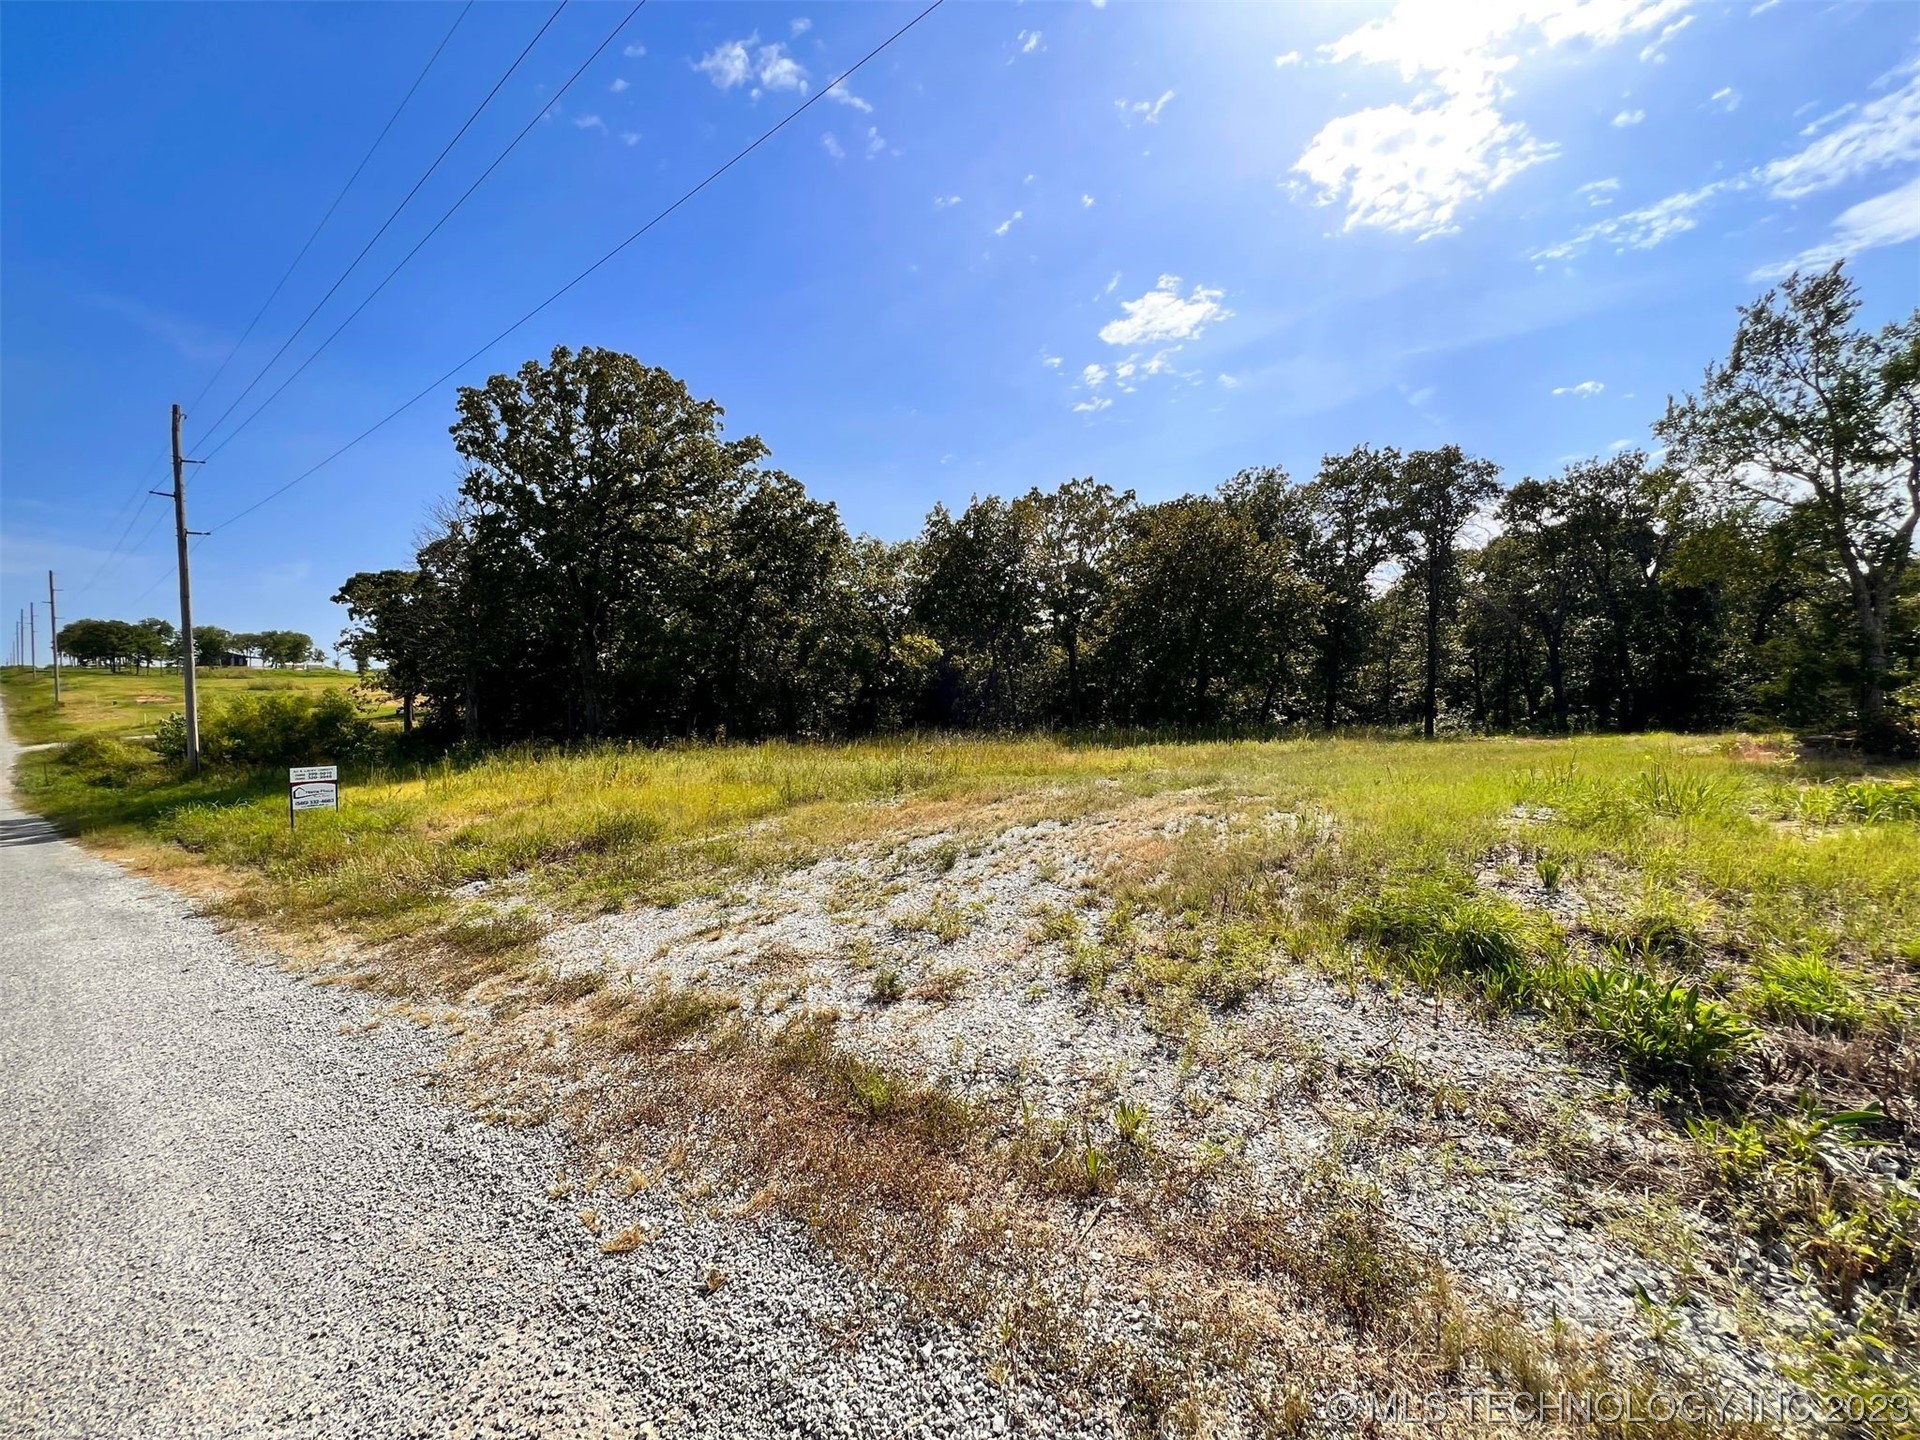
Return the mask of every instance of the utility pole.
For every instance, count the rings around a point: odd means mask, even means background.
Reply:
[[[187,529],[184,482],[184,466],[189,463],[181,454],[181,430],[184,414],[180,406],[173,404],[171,412],[173,487],[171,494],[175,508],[186,732],[185,759],[188,774],[198,774],[200,767],[200,754],[189,562],[189,535],[198,533]],[[167,492],[152,492],[164,496]]]
[[[28,635],[29,643],[28,650],[30,672],[37,672],[37,623],[36,602],[29,602]]]
[[[50,621],[50,644],[53,685],[53,703],[57,709],[61,703],[61,689],[59,655],[59,649],[57,637],[57,612],[55,606],[55,578],[54,571],[50,569],[48,575],[49,613]]]

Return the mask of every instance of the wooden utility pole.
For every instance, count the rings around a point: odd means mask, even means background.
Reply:
[[[181,454],[181,429],[184,415],[180,406],[173,404],[171,412],[173,483],[172,496],[175,508],[185,710],[185,761],[188,774],[198,774],[200,767],[200,754],[189,562],[189,531],[187,527],[184,485],[184,468],[187,462]]]
[[[28,622],[28,651],[30,671],[37,672],[37,602],[30,602]]]
[[[53,703],[57,709],[61,703],[61,690],[57,618],[55,595],[55,578],[54,571],[50,569],[48,575],[51,662],[53,682]]]

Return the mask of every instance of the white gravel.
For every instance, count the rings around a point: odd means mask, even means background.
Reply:
[[[1044,1398],[994,1386],[958,1336],[901,1322],[897,1303],[866,1286],[783,1221],[712,1217],[653,1191],[627,1203],[593,1199],[611,1230],[639,1219],[659,1233],[634,1254],[606,1257],[575,1212],[580,1200],[547,1193],[568,1158],[552,1134],[485,1126],[427,1090],[441,1039],[378,1012],[365,996],[304,982],[241,950],[175,895],[60,841],[5,800],[0,809],[0,1429],[7,1436],[307,1435],[884,1436],[1072,1433]],[[716,1266],[730,1279],[711,1294],[705,1280]],[[0,740],[0,766],[11,773],[13,748]]]

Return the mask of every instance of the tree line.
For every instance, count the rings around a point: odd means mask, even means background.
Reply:
[[[116,672],[122,669],[143,670],[159,664],[179,665],[181,648],[177,627],[163,618],[151,617],[135,622],[92,618],[76,620],[60,628],[57,640],[60,653],[79,665],[104,667]],[[309,634],[288,630],[235,632],[216,626],[194,626],[195,664],[211,668],[225,664],[229,654],[253,655],[276,667],[326,661],[325,652],[316,648]]]
[[[1326,457],[1310,479],[1250,468],[1210,491],[1149,504],[1090,478],[930,512],[918,537],[896,543],[847,533],[835,509],[775,468],[757,437],[726,438],[720,410],[664,371],[608,349],[566,350],[460,391],[452,436],[466,475],[418,547],[414,568],[354,574],[334,597],[350,615],[343,647],[383,667],[408,722],[469,739],[861,734],[907,727],[1421,727],[1540,731],[1774,723],[1894,735],[1913,721],[1920,657],[1920,589],[1912,563],[1920,497],[1920,314],[1876,332],[1857,325],[1859,295],[1840,268],[1787,281],[1741,311],[1731,352],[1657,422],[1658,459],[1634,449],[1503,484],[1497,465],[1450,445],[1411,451],[1365,445]]]

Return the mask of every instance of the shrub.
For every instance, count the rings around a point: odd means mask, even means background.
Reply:
[[[1634,797],[1647,812],[1668,818],[1681,819],[1708,818],[1725,813],[1732,808],[1734,797],[1733,787],[1726,778],[1657,768],[1640,774],[1633,784]]]
[[[1908,780],[1861,779],[1810,786],[1800,789],[1795,796],[1794,812],[1805,823],[1826,825],[1850,823],[1876,824],[1920,821],[1920,783]]]
[[[86,736],[65,746],[56,762],[88,784],[108,788],[124,788],[152,763],[150,754],[141,748],[116,739],[98,736]]]
[[[1866,1021],[1868,1012],[1821,948],[1811,947],[1801,951],[1773,956],[1762,962],[1747,1001],[1753,1012],[1772,1020],[1815,1028],[1829,1028],[1843,1035],[1851,1033]]]
[[[289,689],[236,696],[207,715],[202,725],[202,753],[207,762],[251,769],[317,763],[354,763],[371,757],[378,737],[371,721],[359,713],[350,697],[336,690],[313,694]]]
[[[1701,998],[1698,987],[1662,980],[1638,968],[1599,966],[1577,972],[1570,987],[1571,999],[1598,1037],[1632,1073],[1649,1082],[1697,1089],[1713,1081],[1753,1036],[1750,1028],[1725,1006]]]
[[[1450,880],[1429,878],[1393,888],[1355,906],[1349,914],[1349,933],[1405,960],[1420,976],[1463,975],[1516,998],[1528,989],[1531,975],[1530,952],[1541,938],[1539,925],[1509,901],[1471,891]]]
[[[1635,959],[1688,969],[1696,967],[1705,955],[1707,947],[1705,930],[1698,913],[1670,895],[1658,895],[1640,904],[1632,913],[1616,921],[1599,926],[1601,934],[1620,952]]]

